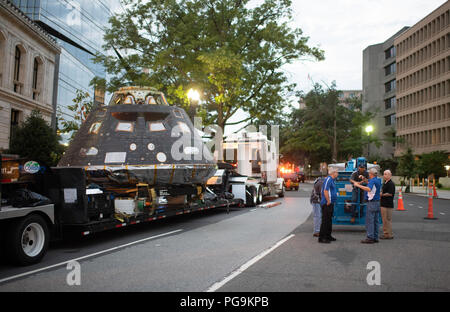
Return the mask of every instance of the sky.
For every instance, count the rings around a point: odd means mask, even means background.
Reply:
[[[335,79],[338,89],[344,90],[349,89],[362,90],[362,51],[368,46],[383,42],[392,36],[404,26],[412,26],[445,2],[445,0],[306,0],[292,0],[294,15],[292,26],[301,28],[306,36],[310,37],[309,44],[315,46],[320,46],[325,52],[325,60],[321,62],[299,62],[285,67],[292,81],[296,82],[301,90],[308,92],[311,88],[312,84],[308,77],[308,73],[314,82],[330,84]]]
[[[441,0],[292,0],[293,15],[292,28],[301,28],[304,35],[310,38],[308,42],[310,46],[316,46],[325,51],[325,60],[320,62],[309,60],[298,61],[292,64],[285,65],[283,69],[287,74],[291,82],[296,82],[298,90],[308,92],[312,87],[313,83],[320,83],[325,86],[335,81],[338,90],[362,90],[362,54],[364,49],[371,45],[381,43],[389,38],[405,26],[412,26],[447,1]],[[233,122],[244,119],[246,115],[239,111],[229,122]],[[225,127],[225,134],[238,130],[242,125]],[[250,3],[254,5],[263,0],[255,0]]]

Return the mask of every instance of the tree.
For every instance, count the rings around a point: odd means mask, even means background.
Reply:
[[[417,172],[421,178],[427,178],[433,174],[434,178],[445,177],[446,175],[446,171],[444,166],[448,163],[448,153],[443,151],[435,151],[430,153],[420,155],[420,157],[417,166]]]
[[[379,166],[380,165],[382,173],[385,170],[390,170],[392,174],[392,175],[396,175],[398,164],[398,160],[394,158],[391,159],[387,158],[386,159],[382,159],[378,161]]]
[[[41,113],[37,110],[33,110],[22,125],[18,127],[11,139],[10,148],[8,152],[12,154],[17,154],[23,157],[31,159],[48,166],[53,166],[57,164],[65,149],[58,143],[59,140],[57,135],[53,129],[42,117]]]
[[[87,117],[93,107],[93,102],[88,92],[84,92],[78,89],[76,92],[76,97],[72,100],[73,104],[67,107],[72,114],[66,118],[58,106],[58,116],[57,118],[59,122],[58,126],[58,130],[62,133],[71,133],[70,141],[72,140],[79,128],[82,123]]]
[[[297,109],[292,112],[290,120],[287,127],[282,130],[282,153],[287,155],[298,154],[296,155],[304,154],[312,163],[336,161],[339,159],[343,160],[347,160],[350,155],[356,156],[361,155],[363,147],[367,144],[367,140],[363,134],[363,125],[367,123],[372,116],[370,113],[361,113],[361,99],[357,99],[351,100],[348,107],[339,104],[339,97],[340,91],[336,90],[335,82],[333,85],[325,90],[320,84],[315,84],[312,90],[302,97],[306,107],[303,109]]]
[[[406,179],[408,180],[406,192],[410,191],[409,190],[409,186],[411,178],[413,178],[416,174],[416,162],[411,148],[408,148],[406,152],[401,156],[400,156],[398,165],[397,170],[397,174],[398,174],[403,177],[403,184]]]
[[[169,103],[180,105],[188,111],[189,101],[186,94],[190,88],[197,88],[203,96],[198,115],[204,117],[204,125],[213,123],[218,124],[223,130],[226,125],[231,125],[229,119],[240,109],[250,116],[238,122],[250,123],[262,119],[269,120],[281,113],[283,108],[288,102],[288,95],[294,91],[295,85],[288,82],[288,76],[281,70],[282,66],[304,57],[317,60],[323,60],[323,51],[307,45],[308,39],[299,28],[291,29],[288,24],[292,19],[291,0],[266,0],[260,5],[249,9],[249,0],[152,0],[146,1],[126,0],[126,12],[113,16],[110,20],[110,28],[106,30],[105,41],[105,49],[114,49],[115,55],[97,55],[96,61],[103,64],[112,77],[107,86],[107,90],[111,92],[124,84],[128,84],[157,87],[167,95]]]

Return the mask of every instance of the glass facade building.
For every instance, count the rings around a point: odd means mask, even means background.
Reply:
[[[103,77],[107,76],[101,64],[96,64],[91,60],[96,53],[104,53],[102,46],[104,42],[103,38],[104,30],[108,25],[109,17],[122,8],[119,0],[11,0],[14,4],[55,38],[62,49],[60,58],[57,103],[57,109],[64,119],[69,120],[73,118],[73,112],[68,110],[67,106],[73,104],[72,100],[76,97],[76,91],[81,90],[90,94],[94,100],[95,90],[89,84],[94,76]],[[95,101],[102,101],[103,94],[97,94]],[[63,134],[63,140],[67,140],[70,134]]]

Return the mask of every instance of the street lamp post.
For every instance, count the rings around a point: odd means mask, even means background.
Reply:
[[[373,127],[372,125],[368,125],[367,127],[366,125],[365,132],[367,133],[368,137],[368,152],[367,161],[369,160],[370,154],[370,135],[373,131]]]
[[[196,110],[196,105],[199,103],[200,99],[200,95],[198,91],[194,89],[190,89],[187,94],[187,96],[189,100],[189,104],[190,104],[189,108],[190,116],[192,113],[192,118],[196,117],[195,116]],[[195,104],[195,105],[192,104],[196,103]]]
[[[449,176],[450,165],[446,165],[445,168],[447,172],[447,179]]]

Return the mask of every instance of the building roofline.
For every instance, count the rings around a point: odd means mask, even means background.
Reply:
[[[36,34],[46,43],[54,50],[59,53],[61,52],[61,48],[57,43],[55,39],[50,36],[46,31],[35,22],[31,19],[12,3],[8,0],[0,0],[0,8],[5,10],[23,23],[27,27]]]
[[[447,1],[432,11],[424,17],[417,22],[412,26],[407,29],[406,31],[401,34],[402,35],[408,36],[407,32],[414,30],[415,30],[414,28],[419,24],[437,11],[441,9],[441,8],[447,6],[445,5],[449,5],[449,1]],[[395,39],[397,39],[396,37]]]

